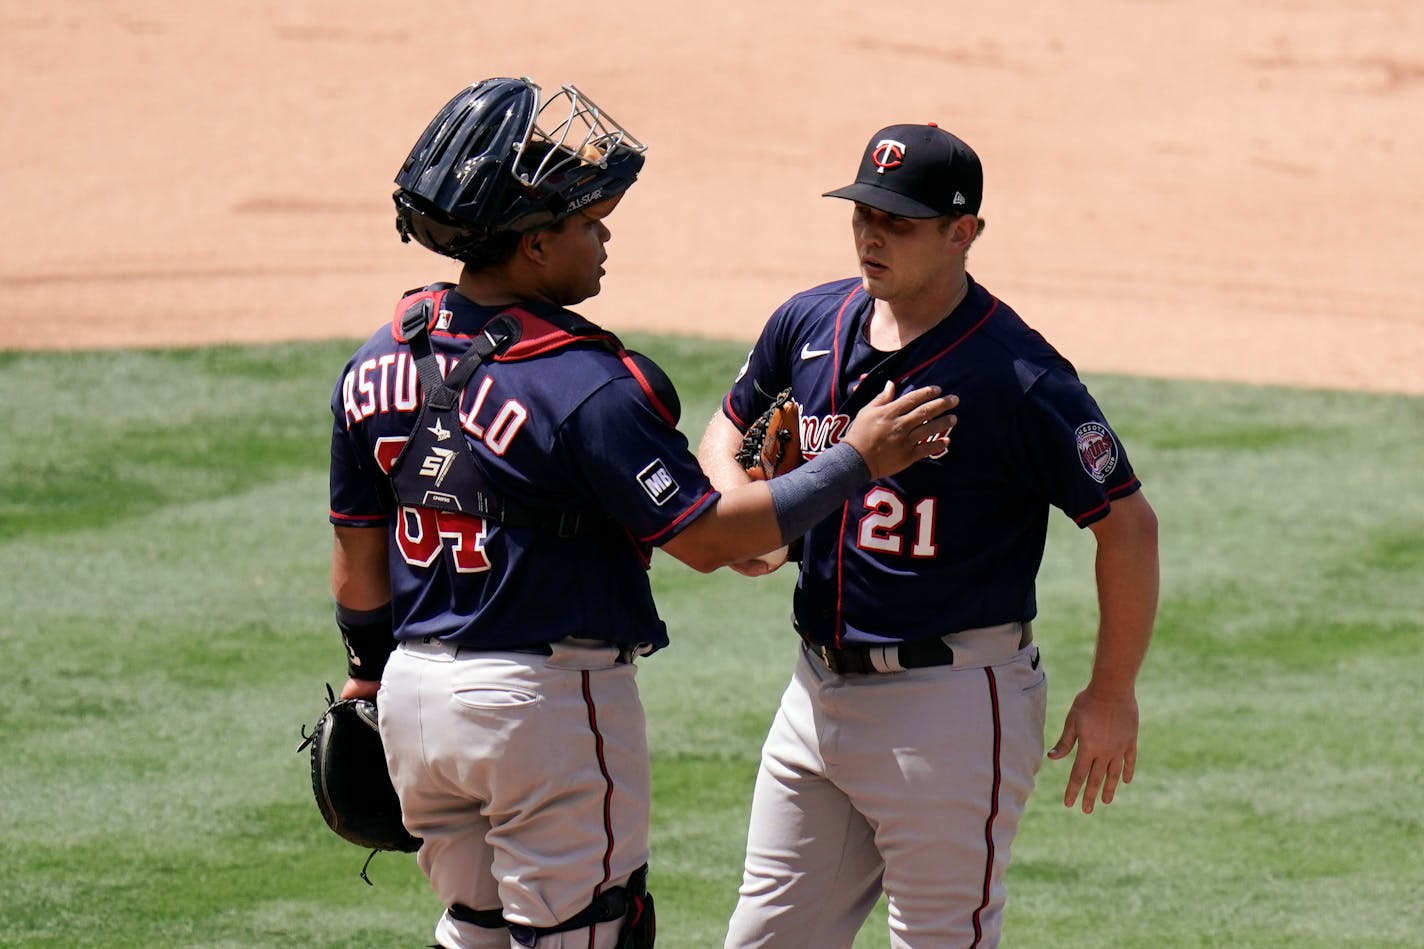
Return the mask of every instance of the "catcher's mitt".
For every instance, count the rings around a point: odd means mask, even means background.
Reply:
[[[794,469],[802,463],[800,436],[800,407],[791,397],[791,389],[787,388],[778,394],[766,411],[754,421],[744,434],[742,443],[735,457],[739,464],[756,480],[766,480]]]
[[[366,849],[412,852],[418,849],[422,841],[408,833],[403,824],[399,802],[390,778],[377,723],[377,706],[367,699],[336,699],[327,685],[328,708],[296,750],[311,749],[311,770],[313,793],[322,816],[333,831],[341,837]]]

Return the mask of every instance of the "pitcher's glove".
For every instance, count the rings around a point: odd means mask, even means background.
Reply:
[[[327,688],[328,707],[314,728],[297,748],[298,752],[310,746],[312,786],[318,808],[329,827],[341,837],[366,849],[410,852],[419,849],[421,841],[407,832],[403,824],[399,802],[390,778],[377,723],[377,706],[367,699],[336,699],[329,684]]]
[[[778,394],[766,411],[761,414],[744,433],[742,443],[735,456],[739,464],[756,480],[767,480],[790,471],[802,464],[799,405],[791,398],[791,389],[787,388]]]

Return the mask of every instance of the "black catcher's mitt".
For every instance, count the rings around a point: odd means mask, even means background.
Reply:
[[[366,699],[336,700],[330,686],[327,687],[328,707],[309,736],[305,735],[298,752],[310,746],[313,793],[322,816],[335,833],[353,843],[369,849],[408,852],[416,851],[422,842],[404,829],[398,798],[391,782],[378,728],[376,704]]]
[[[754,421],[744,434],[742,443],[735,457],[739,464],[756,480],[767,480],[792,470],[802,463],[799,405],[791,398],[791,389],[787,388],[779,393],[765,412]]]

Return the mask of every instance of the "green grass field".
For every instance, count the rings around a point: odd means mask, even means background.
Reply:
[[[314,721],[344,669],[327,590],[326,473],[329,387],[353,344],[329,343],[242,348],[0,356],[0,395],[7,421],[0,444],[0,662],[7,684],[0,720],[0,946],[426,946],[437,906],[409,855],[382,854],[371,865],[372,888],[358,877],[365,853],[333,836],[314,809],[298,727]],[[1163,600],[1156,636],[1138,691],[1143,717],[1137,780],[1091,818],[1061,806],[1067,763],[1046,763],[1013,853],[1006,947],[1379,947],[1424,945],[1424,403],[1424,399],[1098,377],[1088,381],[1125,441],[1162,523]],[[639,669],[654,756],[653,877],[663,947],[717,947],[739,883],[745,817],[760,741],[791,665],[788,571],[755,582],[726,573],[704,578],[659,554],[652,578],[675,644]],[[1091,537],[1056,515],[1041,577],[1038,634],[1051,675],[1050,742],[1090,662],[1095,616]],[[695,440],[746,346],[643,336],[628,341],[663,362],[683,393],[685,431]],[[885,946],[883,908],[869,922],[856,947]]]

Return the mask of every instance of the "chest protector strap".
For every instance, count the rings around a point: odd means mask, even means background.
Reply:
[[[440,288],[436,293],[421,293],[401,317],[400,332],[414,356],[424,400],[409,438],[390,470],[391,483],[398,503],[476,516],[504,525],[551,532],[563,538],[610,526],[612,522],[603,513],[535,507],[504,496],[493,488],[480,468],[459,417],[460,396],[475,370],[486,360],[499,358],[518,344],[524,328],[516,312],[504,312],[493,318],[458,357],[448,374],[443,377],[430,343],[430,324],[449,288]]]

